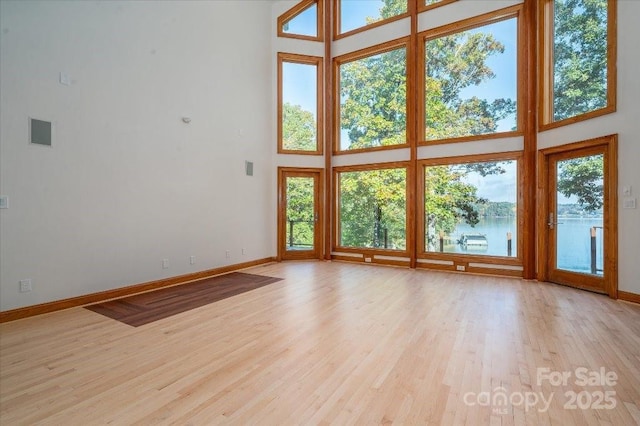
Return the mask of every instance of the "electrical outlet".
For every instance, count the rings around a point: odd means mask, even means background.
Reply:
[[[225,253],[226,258],[229,259],[230,257],[230,252],[228,249]]]
[[[168,269],[169,267],[169,260],[167,259],[163,259],[162,262],[162,268],[164,269]]]
[[[32,291],[32,284],[31,279],[25,279],[19,281],[19,291],[22,293],[28,292]]]
[[[372,262],[372,258],[370,257],[365,257],[364,260],[366,263],[370,263]]]
[[[459,271],[465,271],[466,269],[464,265],[456,265],[456,270]]]
[[[243,247],[241,251],[242,255],[245,255],[246,253],[246,249],[244,248]]]
[[[623,201],[623,209],[635,209],[636,207],[636,198],[624,198]]]
[[[193,254],[191,257],[190,255],[189,261],[190,265],[194,265],[196,262],[196,258]]]

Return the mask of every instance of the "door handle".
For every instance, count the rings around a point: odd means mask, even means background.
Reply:
[[[553,229],[555,225],[564,224],[561,222],[554,222],[555,217],[553,212],[551,212],[550,211],[549,216],[548,227],[549,225],[550,229]]]

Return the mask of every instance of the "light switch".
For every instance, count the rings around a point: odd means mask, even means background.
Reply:
[[[64,72],[60,72],[59,80],[62,85],[70,86],[71,84],[71,78],[68,74]]]

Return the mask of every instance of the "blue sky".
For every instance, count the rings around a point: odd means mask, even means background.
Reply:
[[[367,17],[380,18],[380,9],[384,4],[382,0],[342,0],[342,33],[365,25]],[[316,36],[316,5],[307,9],[289,21],[287,33],[292,33]]]
[[[505,169],[505,174],[489,175],[483,177],[479,174],[474,172],[468,174],[464,181],[477,187],[477,195],[490,201],[497,202],[515,202],[517,199],[517,178],[517,161],[510,161],[500,165]]]
[[[317,67],[313,65],[283,62],[283,102],[301,106],[305,110],[312,112],[316,115],[316,91]]]
[[[491,101],[501,98],[511,99],[516,101],[517,95],[517,20],[514,18],[478,28],[468,31],[471,34],[481,32],[489,32],[493,34],[495,39],[503,44],[505,49],[503,54],[496,54],[489,57],[486,63],[492,70],[496,76],[492,79],[484,82],[478,86],[472,86],[467,88],[461,92],[461,98],[465,99],[474,96]],[[507,131],[516,125],[516,118],[514,116],[499,122],[498,131]]]
[[[305,10],[289,21],[287,30],[284,32],[288,33],[305,35],[312,36],[317,36],[317,30],[316,26],[317,18],[317,7],[314,3],[314,5]]]
[[[341,32],[346,32],[365,25],[367,17],[378,19],[380,18],[380,10],[385,3],[381,0],[341,0]]]

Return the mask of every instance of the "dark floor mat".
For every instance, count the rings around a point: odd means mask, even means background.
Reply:
[[[85,308],[92,311],[109,317],[135,327],[146,324],[236,295],[268,285],[281,280],[278,278],[235,272],[224,275],[135,295],[120,299],[88,306]]]

